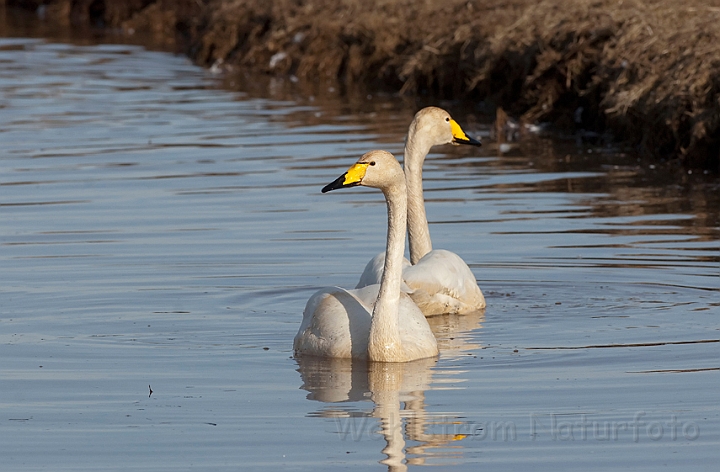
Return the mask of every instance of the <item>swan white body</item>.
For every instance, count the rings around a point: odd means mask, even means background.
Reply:
[[[447,250],[433,250],[425,211],[422,182],[422,168],[424,161],[432,146],[443,144],[463,144],[480,145],[477,141],[467,137],[460,127],[445,110],[435,107],[427,107],[417,113],[409,127],[404,154],[404,169],[408,198],[408,236],[411,261],[405,260],[403,271],[403,288],[423,312],[427,316],[446,313],[459,314],[472,312],[485,308],[486,302],[473,274],[465,262],[457,255]],[[385,254],[381,252],[367,264],[356,288],[361,288],[378,282],[382,276]]]
[[[383,272],[380,282],[360,289],[350,290],[334,287],[322,289],[314,294],[306,304],[301,325],[294,341],[294,350],[296,357],[305,355],[338,358],[348,358],[387,362],[404,362],[438,355],[437,342],[424,315],[408,295],[402,291],[402,268],[407,215],[407,192],[403,172],[398,162],[391,154],[384,151],[371,151],[365,155],[341,177],[324,188],[323,192],[348,186],[363,185],[381,189],[385,195],[388,211],[387,256],[383,263]]]
[[[439,249],[429,252],[419,260],[417,264],[413,265],[406,258],[403,273],[403,291],[407,293],[422,312],[427,316],[439,314],[464,314],[480,310],[486,306],[485,300],[472,272],[465,262],[456,254],[450,251]],[[374,257],[367,265],[356,288],[361,288],[369,286],[382,276],[385,253],[383,252]]]

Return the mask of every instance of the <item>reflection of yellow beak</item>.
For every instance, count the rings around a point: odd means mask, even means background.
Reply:
[[[467,136],[460,126],[456,121],[451,119],[450,121],[452,136],[453,134],[453,140],[452,144],[465,144],[477,146],[481,146],[481,142]]]

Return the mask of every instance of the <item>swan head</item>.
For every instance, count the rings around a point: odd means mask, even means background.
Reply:
[[[365,154],[352,166],[342,175],[322,189],[322,193],[342,188],[354,187],[359,185],[377,188],[384,190],[399,185],[404,185],[404,173],[397,159],[390,153],[386,151],[376,150]]]
[[[457,145],[461,144],[477,146],[481,146],[481,142],[467,135],[456,121],[451,116],[448,112],[443,109],[436,107],[426,107],[417,112],[410,126],[408,136],[423,136],[430,140],[430,146],[445,144],[450,144]]]

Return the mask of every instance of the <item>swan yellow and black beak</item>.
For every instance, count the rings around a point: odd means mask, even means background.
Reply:
[[[331,183],[322,188],[322,193],[323,193],[342,188],[352,187],[359,185],[364,177],[370,163],[356,163],[341,176]]]
[[[463,144],[477,146],[481,146],[481,142],[477,140],[466,135],[460,126],[456,121],[451,119],[450,121],[451,129],[453,137],[452,144],[456,145],[459,144]]]

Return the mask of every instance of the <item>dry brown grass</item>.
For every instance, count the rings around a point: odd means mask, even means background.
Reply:
[[[516,89],[507,91],[506,97],[520,104],[525,118],[530,121],[552,117],[581,105],[588,109],[590,125],[613,128],[622,138],[636,141],[647,154],[680,156],[690,166],[714,167],[718,166],[720,113],[720,2],[703,0],[676,1],[668,0],[641,1],[637,0],[607,1],[578,0],[562,2],[540,2],[527,8],[510,27],[494,33],[481,66],[471,85],[492,94],[493,75],[508,69],[515,71]]]
[[[200,63],[210,65],[221,59],[226,64],[274,74],[292,74],[307,82],[337,81],[348,86],[380,87],[408,94],[427,93],[440,97],[470,98],[501,106],[526,121],[551,121],[561,125],[614,131],[617,137],[637,144],[642,151],[660,157],[679,157],[687,166],[717,168],[720,151],[720,0],[222,0],[49,0],[60,16],[97,21],[135,31],[149,31],[167,41],[186,40],[189,53]],[[582,124],[574,123],[577,108],[583,107]],[[5,0],[8,4],[41,2],[26,0]]]

